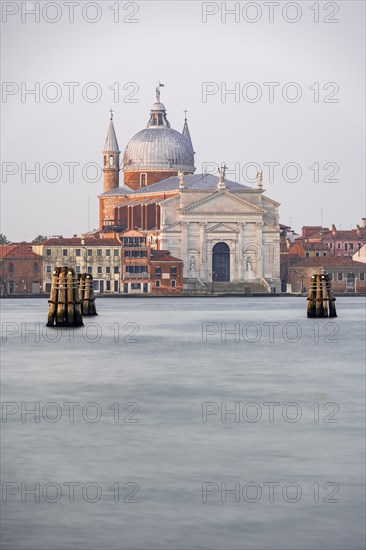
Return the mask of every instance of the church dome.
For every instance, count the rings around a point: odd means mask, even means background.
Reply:
[[[161,170],[191,172],[195,172],[194,161],[194,153],[187,139],[177,131],[171,128],[163,127],[149,127],[137,133],[129,142],[124,153],[123,166],[123,171]]]
[[[190,137],[185,130],[181,133],[171,128],[167,118],[165,106],[160,101],[160,91],[157,87],[156,101],[152,106],[150,113],[150,118],[146,128],[137,133],[128,143],[124,153],[123,164],[123,172],[130,172],[153,171],[181,171],[191,173],[195,172],[194,161],[194,153]]]

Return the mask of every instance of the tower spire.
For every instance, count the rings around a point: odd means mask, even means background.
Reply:
[[[186,140],[189,144],[192,150],[193,154],[195,154],[191,138],[187,120],[187,111],[185,108],[184,113],[185,113],[184,124],[182,132],[182,134],[186,139]]]
[[[110,121],[106,138],[103,150],[103,162],[104,184],[104,192],[114,189],[119,187],[119,158],[120,152],[116,135],[113,122],[113,110],[110,108]]]

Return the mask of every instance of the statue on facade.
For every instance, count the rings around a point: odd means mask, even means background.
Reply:
[[[258,187],[262,187],[263,175],[262,171],[257,171],[256,178]]]
[[[184,172],[182,171],[178,171],[178,174],[179,188],[182,189],[184,188]]]

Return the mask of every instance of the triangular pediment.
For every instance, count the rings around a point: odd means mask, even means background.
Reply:
[[[265,211],[261,208],[227,191],[222,191],[220,192],[216,192],[181,209],[181,214],[192,214],[196,215],[203,214],[241,214],[254,215],[263,214]]]
[[[213,227],[208,227],[206,230],[207,233],[237,233],[238,231],[237,227],[235,227],[229,224],[223,223],[219,223],[212,226]]]

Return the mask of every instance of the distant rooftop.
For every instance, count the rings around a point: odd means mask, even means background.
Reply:
[[[102,196],[110,196],[130,194],[143,194],[163,191],[172,191],[179,190],[179,180],[178,176],[173,176],[160,181],[147,187],[143,187],[136,190],[133,190],[126,186],[124,186],[114,189],[102,194]],[[220,177],[210,174],[191,174],[184,176],[184,185],[187,190],[217,190],[217,185]],[[251,190],[252,188],[230,180],[225,180],[226,188],[230,190]]]

